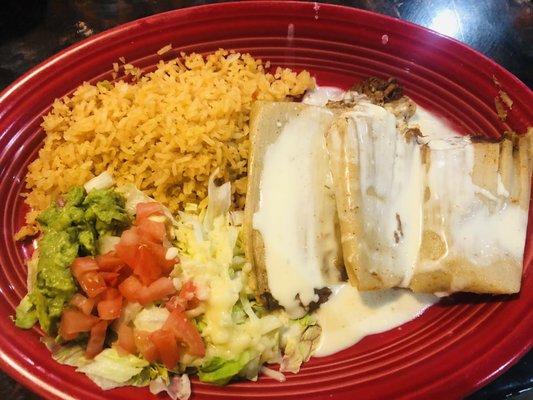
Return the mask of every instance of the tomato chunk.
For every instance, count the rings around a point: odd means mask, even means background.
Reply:
[[[120,274],[117,272],[99,272],[107,286],[111,287],[115,287],[118,285],[119,277]]]
[[[79,283],[84,292],[91,298],[95,297],[106,290],[106,285],[102,275],[94,271],[83,273],[78,280]]]
[[[129,266],[133,267],[136,263],[138,256],[137,254],[140,243],[140,239],[137,227],[133,227],[123,232],[120,242],[116,246],[116,252],[118,257]]]
[[[161,329],[151,333],[150,338],[155,345],[157,349],[160,359],[168,370],[174,368],[179,360],[179,350],[176,339],[174,335],[171,331],[165,329]]]
[[[59,335],[65,340],[71,340],[77,337],[78,334],[82,332],[89,332],[94,325],[98,322],[98,318],[91,315],[87,315],[80,311],[70,308],[66,308],[68,309],[63,310],[59,326]]]
[[[131,354],[136,354],[137,350],[135,342],[134,332],[132,328],[126,324],[121,324],[119,327],[117,332],[118,336],[118,345],[127,352]]]
[[[77,257],[73,262],[71,266],[71,270],[72,274],[75,278],[78,282],[85,273],[98,271],[99,268],[97,262],[91,257]]]
[[[189,353],[193,355],[203,357],[205,354],[205,346],[199,332],[196,328],[187,318],[183,311],[178,309],[174,309],[169,316],[162,329],[167,329],[173,333],[177,339],[181,341],[186,346]]]
[[[159,222],[153,221],[149,219],[144,219],[138,224],[139,232],[140,236],[147,240],[152,241],[156,243],[161,244],[166,236],[166,230],[164,222]]]
[[[183,285],[180,291],[179,296],[184,302],[186,305],[185,309],[192,309],[198,306],[200,301],[197,297],[197,289],[193,281],[186,281]]]
[[[134,330],[134,337],[135,345],[138,350],[143,356],[147,361],[151,363],[157,360],[159,356],[157,349],[155,345],[150,338],[150,332]]]
[[[176,295],[174,296],[173,296],[167,301],[165,305],[166,309],[170,312],[175,311],[173,310],[178,309],[184,312],[186,304],[184,304],[183,300],[178,296],[180,295]]]
[[[94,299],[91,299],[86,297],[79,293],[77,293],[70,299],[70,304],[77,308],[84,313],[84,314],[89,315],[91,314],[95,303]]]
[[[137,277],[132,275],[127,278],[120,284],[118,288],[120,292],[128,301],[133,302],[139,302],[139,299],[143,286]]]
[[[152,283],[148,287],[144,287],[141,291],[139,297],[139,301],[143,306],[151,302],[165,298],[167,296],[174,294],[176,290],[171,278],[162,277]]]
[[[117,255],[117,253],[112,251],[103,255],[96,256],[96,261],[100,270],[100,271],[113,272],[117,272],[121,270],[126,265],[124,261]]]
[[[119,317],[122,309],[122,296],[119,295],[108,299],[101,300],[98,304],[97,307],[99,317],[104,320],[111,320],[115,319]]]
[[[107,327],[107,321],[100,321],[93,326],[90,332],[90,335],[85,353],[85,356],[90,359],[94,358],[97,355],[102,351],[105,339]]]
[[[136,219],[135,223],[137,224],[144,219],[145,219],[152,215],[164,215],[164,210],[161,204],[156,202],[143,202],[136,205]]]
[[[146,244],[141,244],[138,249],[138,258],[133,266],[134,272],[141,280],[144,285],[148,285],[162,276],[163,271],[157,258]]]

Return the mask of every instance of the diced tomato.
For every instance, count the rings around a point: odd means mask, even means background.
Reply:
[[[103,278],[99,273],[94,271],[90,271],[83,274],[79,277],[78,281],[81,287],[86,294],[91,298],[95,297],[106,290],[106,286],[105,282]]]
[[[123,232],[120,242],[116,246],[116,252],[119,258],[127,264],[128,266],[133,267],[136,263],[138,256],[138,249],[140,242],[140,238],[138,234],[138,229],[135,227],[130,228],[130,229]]]
[[[179,296],[186,304],[185,309],[191,309],[196,308],[199,304],[199,300],[197,297],[197,289],[193,281],[187,281],[182,286],[180,291]]]
[[[152,283],[148,286],[143,286],[137,277],[132,275],[123,281],[119,286],[120,293],[129,301],[134,302],[138,302],[145,305],[154,301],[162,299],[176,292],[176,290],[170,278],[162,277]]]
[[[124,261],[119,257],[118,257],[117,253],[112,251],[103,255],[96,256],[96,261],[100,270],[100,271],[113,272],[118,272],[126,265]]]
[[[73,276],[79,281],[80,279],[85,273],[98,271],[99,267],[95,260],[91,257],[77,257],[73,262],[71,266],[71,271]]]
[[[164,215],[164,210],[161,204],[156,202],[145,202],[137,204],[136,209],[136,219],[135,223],[137,224],[144,219],[152,215]]]
[[[104,280],[107,286],[114,287],[118,286],[119,277],[119,273],[117,272],[100,272],[100,274]]]
[[[159,278],[162,274],[162,269],[160,264],[148,246],[142,243],[138,248],[138,257],[135,264],[133,265],[134,269],[134,273],[139,277],[144,285],[148,285]]]
[[[150,338],[150,332],[134,330],[134,337],[135,345],[138,350],[143,356],[147,361],[151,363],[157,360],[158,356],[158,352],[156,347]]]
[[[174,309],[178,309],[182,311],[196,308],[199,304],[199,299],[197,298],[196,291],[197,291],[196,287],[192,281],[186,281],[183,285],[178,295],[171,298],[165,305],[165,306],[171,313]]]
[[[176,295],[174,296],[173,296],[167,301],[165,305],[166,309],[170,312],[174,311],[176,309],[180,309],[178,310],[184,311],[186,305],[183,300],[178,296],[180,295]]]
[[[105,339],[108,322],[106,321],[100,321],[93,326],[90,332],[90,335],[85,353],[85,357],[91,359],[98,355],[102,351]]]
[[[164,329],[160,329],[151,333],[150,338],[154,344],[159,354],[159,357],[167,369],[171,369],[174,368],[179,360],[179,350],[176,338],[172,332],[168,330]]]
[[[126,324],[121,324],[119,327],[117,332],[118,336],[118,345],[127,352],[131,354],[136,354],[137,348],[135,344],[135,340],[133,328],[132,328]]]
[[[119,317],[122,309],[122,297],[117,289],[113,288],[108,288],[104,295],[104,297],[97,305],[98,314],[101,319],[106,320],[111,320],[115,319]]]
[[[94,299],[91,299],[86,297],[79,293],[77,293],[70,299],[70,304],[74,306],[84,313],[84,314],[89,315],[91,314],[95,303]]]
[[[153,221],[149,219],[144,219],[139,222],[138,227],[139,231],[139,235],[146,240],[148,240],[160,244],[162,243],[166,235],[166,230],[164,222],[159,222]]]
[[[166,250],[161,243],[165,235],[164,226],[162,223],[157,223],[149,220],[141,221],[141,227],[134,227],[124,232],[119,243],[116,247],[117,256],[135,271],[133,272],[140,278],[144,285],[148,285],[160,277],[164,273],[168,273],[176,263],[177,259],[169,260],[165,260]],[[159,243],[153,242],[156,236]]]
[[[117,297],[121,297],[120,291],[116,288],[107,288],[107,290],[105,291],[103,296],[101,300],[107,300],[116,299]]]
[[[167,329],[173,333],[177,339],[181,341],[186,346],[189,353],[196,356],[203,357],[205,354],[205,346],[199,333],[195,326],[189,321],[183,311],[178,309],[174,309],[169,316],[162,329]]]
[[[128,301],[133,302],[139,302],[139,297],[142,290],[143,286],[137,277],[132,275],[127,278],[120,284],[118,288],[120,292]]]
[[[59,326],[59,335],[65,340],[71,340],[77,337],[78,334],[82,332],[89,332],[94,325],[98,322],[98,318],[91,315],[87,315],[80,311],[70,308],[66,308],[68,309],[63,310]]]
[[[161,268],[164,273],[169,273],[172,269],[175,264],[180,260],[176,259],[166,260],[166,254],[167,250],[161,245],[154,243],[149,242],[145,242],[146,246],[150,249],[150,251],[160,264]]]
[[[163,299],[167,296],[171,295],[176,292],[172,279],[166,277],[162,277],[152,283],[147,287],[143,288],[140,293],[139,301],[143,306],[154,301]]]

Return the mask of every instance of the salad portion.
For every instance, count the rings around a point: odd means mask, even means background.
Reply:
[[[312,315],[292,320],[283,309],[269,310],[255,299],[253,274],[244,256],[240,211],[230,211],[231,191],[229,182],[218,187],[210,179],[208,199],[199,204],[189,204],[175,217],[165,207],[130,185],[115,187],[111,176],[106,172],[81,187],[74,187],[37,217],[42,230],[32,259],[29,263],[28,293],[16,310],[15,324],[26,330],[38,323],[45,334],[44,340],[56,361],[75,367],[104,390],[124,386],[149,386],[152,393],[166,392],[174,399],[187,399],[190,394],[189,375],[197,375],[200,381],[223,386],[235,378],[256,380],[260,372],[279,380],[284,380],[283,371],[298,372],[301,363],[307,361],[318,343],[320,328]],[[280,364],[279,371],[268,368],[264,364]]]

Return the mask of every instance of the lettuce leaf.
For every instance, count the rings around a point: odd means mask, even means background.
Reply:
[[[75,367],[82,367],[92,362],[92,360],[85,358],[85,351],[83,347],[79,345],[61,346],[52,344],[52,358],[58,363]]]
[[[215,357],[209,360],[200,367],[198,373],[199,379],[203,382],[219,385],[225,385],[234,377],[238,375],[241,370],[246,366],[251,359],[251,356],[249,352],[244,352],[235,360],[225,360],[219,357]]]
[[[96,356],[92,362],[83,366],[78,368],[77,371],[84,373],[92,380],[103,389],[106,390],[117,387],[129,385],[129,381],[135,376],[141,373],[143,369],[149,365],[147,361],[141,358],[131,355],[122,356],[118,354],[117,350],[109,347]]]
[[[170,313],[167,309],[163,307],[158,307],[152,306],[147,308],[142,309],[136,316],[133,321],[134,325],[137,330],[149,332],[153,332],[159,329],[161,329],[167,320]]]
[[[203,222],[206,229],[208,230],[213,227],[213,223],[216,217],[224,215],[228,212],[231,204],[231,185],[229,181],[220,186],[217,186],[214,181],[219,171],[218,167],[210,176],[208,184],[208,205],[205,217]]]
[[[150,382],[150,392],[153,394],[157,394],[165,391],[172,400],[186,400],[190,398],[191,392],[190,380],[187,374],[184,374],[180,376],[174,376],[169,382],[165,382],[162,378],[157,378]]]
[[[322,330],[320,326],[316,324],[316,318],[308,314],[297,320],[291,320],[289,328],[284,337],[285,345],[284,354],[280,366],[280,372],[287,372],[298,373],[303,362],[307,362],[318,345]]]
[[[29,329],[36,323],[38,319],[37,312],[35,308],[33,303],[27,294],[21,301],[19,305],[16,308],[16,314],[15,323],[17,327],[25,329]]]

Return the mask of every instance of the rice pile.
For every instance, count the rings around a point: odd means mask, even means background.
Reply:
[[[149,195],[166,205],[175,212],[188,202],[198,203],[207,196],[207,183],[210,175],[218,166],[220,179],[232,181],[235,206],[240,208],[244,205],[249,147],[249,112],[254,100],[283,100],[293,96],[300,96],[315,83],[307,71],[296,73],[288,69],[277,69],[274,74],[267,73],[262,62],[248,55],[220,50],[204,58],[197,54],[183,55],[179,59],[159,63],[156,70],[131,83],[120,81],[115,83],[103,82],[93,85],[86,83],[79,87],[72,96],[55,101],[51,110],[42,123],[46,137],[38,158],[30,165],[26,180],[28,192],[26,202],[33,210],[27,217],[28,223],[33,223],[37,213],[47,207],[59,195],[75,185],[80,185],[106,170],[113,175],[118,184],[132,183]]]

